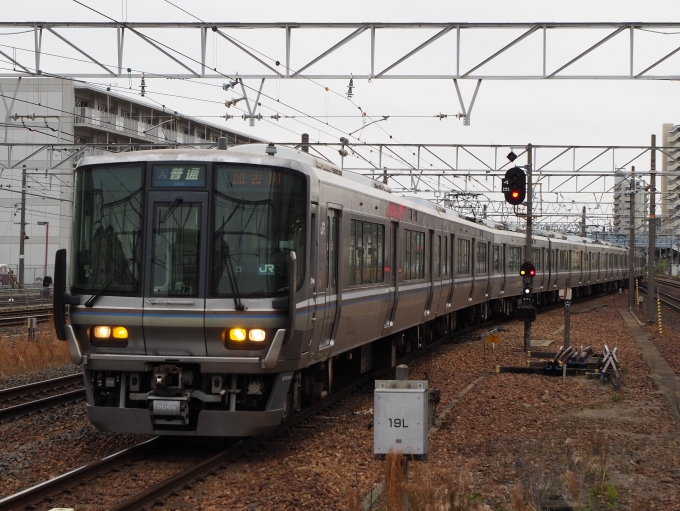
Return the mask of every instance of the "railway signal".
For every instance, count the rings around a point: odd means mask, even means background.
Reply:
[[[520,271],[520,275],[523,277],[529,277],[533,279],[534,276],[535,278],[536,272],[535,268],[532,263],[527,261],[521,265]]]
[[[513,205],[518,205],[525,201],[526,193],[526,175],[523,169],[519,167],[513,167],[507,171],[502,183],[502,190],[505,195],[505,201]]]
[[[534,265],[529,261],[523,263],[520,269],[520,274],[523,279],[523,295],[525,299],[530,299],[530,295],[532,294],[533,283],[533,279],[536,275],[536,271]]]

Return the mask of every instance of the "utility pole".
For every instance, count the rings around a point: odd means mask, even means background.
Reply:
[[[526,231],[525,254],[525,262],[532,262],[532,202],[533,198],[532,181],[532,144],[527,144],[527,159],[526,174],[527,178],[526,203],[527,210],[526,215]],[[531,351],[531,329],[532,321],[525,319],[524,324],[524,351]],[[531,307],[532,295],[523,297],[525,307]]]
[[[20,288],[24,288],[24,265],[25,243],[25,218],[26,206],[26,166],[24,163],[22,170],[22,187],[21,204],[20,227],[20,236],[19,259],[19,282]]]
[[[581,237],[586,237],[586,206],[583,206],[582,211],[581,233]]]
[[[631,166],[631,183],[629,191],[630,193],[629,236],[629,308],[632,309],[637,305],[634,302],[635,298],[634,294],[635,284],[634,270],[635,270],[635,193],[636,190],[634,172],[635,172],[635,166]]]
[[[301,150],[302,152],[309,153],[309,134],[305,133],[302,134],[302,139]]]
[[[647,321],[654,322],[656,315],[656,309],[654,301],[655,289],[655,248],[656,226],[655,190],[656,168],[656,153],[655,149],[656,143],[656,136],[652,134],[651,142],[650,188],[649,236],[648,251],[648,262]]]

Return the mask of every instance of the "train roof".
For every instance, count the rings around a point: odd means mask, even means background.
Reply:
[[[284,159],[299,162],[330,174],[317,174],[321,177],[325,175],[332,181],[339,182],[343,180],[351,181],[354,189],[357,185],[367,187],[362,192],[380,195],[385,194],[382,198],[405,203],[412,208],[441,217],[466,223],[470,226],[489,232],[508,231],[519,235],[526,231],[513,224],[496,222],[485,219],[465,218],[453,210],[439,205],[422,197],[401,195],[394,196],[390,187],[381,182],[359,174],[344,170],[331,162],[298,149],[279,145],[257,143],[230,146],[226,150],[184,148],[151,150],[86,157],[81,160],[78,166],[111,163],[141,161],[164,161],[173,160],[216,161],[227,153],[230,157],[242,155],[250,159],[259,159],[258,163],[269,163],[264,159]],[[624,247],[606,242],[573,235],[565,235],[538,229],[533,232],[534,238],[544,238],[574,243],[595,244],[620,248]],[[276,151],[271,155],[273,147]]]

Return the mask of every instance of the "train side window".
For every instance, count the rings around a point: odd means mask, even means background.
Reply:
[[[470,240],[462,239],[458,239],[458,262],[457,275],[466,275],[471,273],[470,262]]]
[[[404,230],[404,257],[403,268],[404,280],[420,279],[424,278],[424,269],[425,233],[408,230]]]
[[[442,276],[448,276],[448,245],[447,238],[445,235],[443,238],[443,242],[441,245],[441,254],[442,272]]]
[[[350,220],[349,250],[350,276],[350,285],[381,283],[384,279],[384,243],[385,229],[383,225],[355,220]]]
[[[501,273],[501,269],[500,250],[500,246],[498,245],[493,245],[493,272],[496,273]]]
[[[438,278],[441,277],[441,236],[437,235],[434,239],[433,256],[434,254],[434,276]]]
[[[559,253],[559,270],[562,271],[568,271],[569,269],[569,260],[568,258],[569,252],[564,250],[560,250]]]
[[[578,251],[572,251],[572,270],[580,270],[581,266],[582,252]]]
[[[376,242],[377,252],[376,261],[377,267],[376,278],[376,282],[384,282],[384,248],[385,230],[385,226],[378,224],[377,227],[377,237]]]
[[[477,249],[476,273],[479,274],[487,274],[487,244],[483,242],[477,241],[476,245]]]
[[[522,253],[522,247],[509,247],[508,264],[508,273],[519,273],[521,263]]]
[[[535,269],[538,271],[542,270],[541,252],[541,248],[536,248],[532,249],[532,259]]]

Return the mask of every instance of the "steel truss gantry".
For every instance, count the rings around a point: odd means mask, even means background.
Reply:
[[[221,79],[238,76],[243,79],[337,79],[366,78],[373,80],[427,79],[516,80],[603,79],[618,80],[679,80],[678,66],[661,66],[680,52],[680,47],[666,48],[649,42],[655,37],[680,30],[680,22],[512,23],[363,23],[302,23],[286,22],[264,23],[204,22],[121,22],[110,19],[102,22],[0,22],[0,34],[5,33],[0,48],[0,58],[13,68],[0,71],[0,77],[46,74],[70,78],[139,78],[145,71],[147,78],[156,77]],[[212,33],[247,58],[245,68],[211,67],[207,61],[208,36]],[[587,55],[606,63],[611,60],[611,49],[627,63],[625,72],[601,73],[597,61],[588,69],[569,74]],[[516,62],[503,61],[507,51],[520,44],[529,45],[536,57],[536,69],[528,71]],[[424,35],[399,57],[389,56],[390,41],[397,40],[406,32],[415,31]],[[303,48],[318,47],[317,39],[330,31],[337,42],[311,58],[300,56]],[[423,59],[415,69],[408,69],[414,57],[436,42],[440,52],[436,59]],[[125,53],[126,32],[152,52],[143,56],[131,52]],[[366,41],[351,61],[362,63],[359,68],[343,56],[341,50],[356,39]],[[71,58],[47,65],[41,66],[41,56],[55,53]],[[276,39],[275,49],[263,51],[263,40]],[[246,33],[255,35],[255,47],[240,40]],[[486,72],[493,63],[505,66],[500,71]],[[563,58],[564,43],[569,46],[570,54]],[[443,72],[444,64],[452,64],[451,72]],[[22,33],[21,28],[33,32],[32,36]],[[194,38],[197,44],[182,44]],[[59,42],[59,52],[52,49]]]
[[[516,222],[515,213],[504,200],[501,190],[501,180],[508,168],[526,163],[526,146],[521,144],[387,144],[381,143],[345,144],[309,143],[311,152],[342,165],[344,169],[387,183],[394,193],[419,197],[457,210],[469,216]],[[586,208],[588,232],[611,230],[613,215],[613,195],[619,182],[631,178],[630,167],[636,165],[635,178],[646,181],[649,174],[650,151],[657,150],[657,157],[667,156],[671,162],[678,160],[673,148],[644,146],[534,145],[533,150],[534,215],[538,215],[534,221],[537,228],[574,232],[579,232],[583,209]],[[53,143],[32,144],[31,143],[0,143],[0,147],[28,147],[30,157],[0,165],[0,170],[17,168],[42,151],[62,151],[47,173],[68,171],[68,164],[83,155],[123,152],[139,149],[178,147],[176,143],[151,144],[147,143],[121,145]],[[505,156],[513,150],[519,158],[512,163]],[[300,142],[281,142],[276,145],[300,146]],[[657,177],[680,174],[676,171],[658,173]],[[344,148],[349,155],[341,159],[338,151]],[[657,178],[657,194],[662,202],[661,187]],[[207,142],[203,147],[215,147]]]

